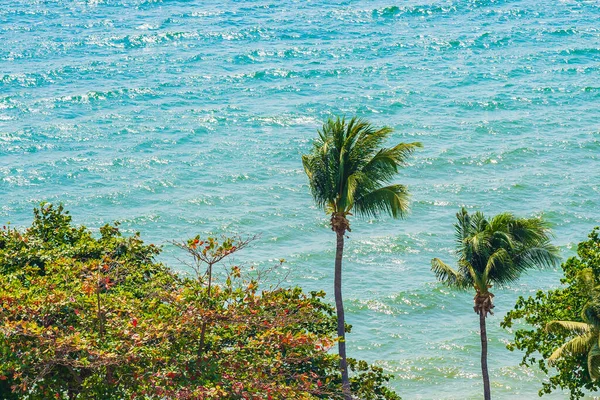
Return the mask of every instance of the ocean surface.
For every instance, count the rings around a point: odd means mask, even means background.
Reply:
[[[96,229],[107,222],[119,221],[127,233],[141,232],[144,239],[165,246],[161,260],[184,272],[179,254],[169,242],[200,234],[261,234],[261,238],[235,260],[246,265],[269,266],[281,258],[288,260],[279,276],[288,274],[286,284],[332,293],[335,236],[328,227],[328,217],[313,205],[301,161],[322,122],[332,115],[358,116],[396,129],[389,143],[420,141],[424,145],[398,177],[413,193],[412,210],[407,219],[352,219],[344,267],[344,291],[348,322],[355,328],[348,338],[349,356],[372,361],[393,375],[391,386],[406,399],[479,399],[482,393],[478,320],[472,309],[472,293],[456,293],[438,285],[429,267],[432,256],[452,262],[454,214],[463,206],[491,215],[508,210],[520,216],[542,215],[551,222],[564,257],[572,255],[576,246],[600,221],[600,5],[597,1],[487,0],[419,1],[316,1],[54,0],[1,0],[0,5],[0,222],[24,227],[31,222],[33,207],[43,201],[64,202],[77,223]],[[560,270],[533,271],[509,288],[496,291],[496,314],[488,319],[492,389],[496,399],[534,399],[544,376],[518,365],[522,355],[505,350],[511,335],[498,325],[517,297],[559,285]],[[545,398],[568,398],[563,392]]]

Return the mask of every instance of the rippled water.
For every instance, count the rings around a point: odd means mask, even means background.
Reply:
[[[164,261],[180,266],[168,241],[198,233],[235,232],[263,234],[243,259],[266,265],[286,257],[291,283],[332,292],[334,236],[323,213],[313,206],[300,161],[321,122],[333,114],[358,115],[395,128],[394,141],[421,141],[425,146],[398,178],[413,191],[412,213],[405,221],[381,220],[355,221],[347,246],[344,281],[348,322],[355,326],[349,338],[349,355],[376,362],[395,376],[392,385],[405,399],[460,399],[481,397],[478,326],[469,294],[451,292],[438,285],[429,270],[429,260],[436,255],[452,262],[454,214],[462,205],[491,214],[507,210],[523,216],[544,214],[555,226],[556,240],[566,257],[600,220],[599,151],[600,60],[599,5],[596,1],[524,1],[460,0],[440,2],[328,1],[135,1],[5,0],[0,3],[0,220],[27,225],[33,206],[44,200],[65,203],[78,222],[95,228],[117,219],[128,232],[141,231],[146,240],[165,244]],[[510,336],[497,326],[518,295],[558,285],[559,271],[532,272],[508,290],[496,291],[497,315],[489,319],[491,379],[495,398],[535,398],[542,376],[518,366],[521,354],[508,352],[504,346]]]

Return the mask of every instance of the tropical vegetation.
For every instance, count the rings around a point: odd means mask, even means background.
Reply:
[[[346,352],[346,330],[342,293],[342,263],[344,247],[344,235],[351,230],[348,216],[354,212],[360,216],[375,217],[382,213],[390,214],[394,218],[402,217],[408,209],[408,191],[405,185],[391,183],[400,167],[405,165],[407,159],[416,148],[421,147],[420,143],[400,143],[392,147],[382,147],[392,132],[390,127],[376,128],[366,121],[354,117],[349,121],[339,117],[327,121],[318,132],[318,137],[313,144],[312,152],[301,157],[315,203],[329,215],[331,228],[336,234],[336,248],[334,282],[334,291],[337,319],[338,350],[344,395],[346,400],[351,399],[351,394]]]
[[[64,207],[45,204],[36,209],[32,226],[25,230],[6,227],[0,230],[0,397],[4,399],[91,399],[337,399],[342,397],[337,356],[328,351],[336,343],[334,309],[323,301],[324,292],[304,293],[300,288],[269,286],[264,275],[238,265],[225,266],[219,262],[247,244],[248,240],[233,238],[194,238],[179,243],[190,254],[198,273],[192,276],[178,274],[155,260],[161,248],[143,242],[138,234],[126,238],[115,224],[102,227],[98,238],[84,227],[74,227]],[[384,386],[389,378],[380,368],[350,360],[355,373],[351,381],[352,389],[360,398],[371,400],[395,400],[400,398]]]
[[[556,363],[558,359],[571,355],[585,355],[587,359],[587,371],[591,380],[596,381],[600,376],[600,348],[599,344],[600,338],[600,306],[598,297],[595,292],[591,297],[590,301],[584,307],[581,313],[581,319],[586,322],[554,320],[549,322],[546,326],[546,330],[550,333],[559,333],[563,331],[573,337],[564,344],[556,349],[548,359],[550,365]],[[596,282],[589,269],[582,271],[580,279],[585,280],[595,286]]]
[[[473,310],[479,315],[481,346],[481,365],[485,399],[489,400],[491,396],[487,359],[487,345],[486,316],[493,313],[493,295],[490,290],[493,287],[503,287],[516,281],[522,273],[528,269],[544,266],[552,266],[558,262],[558,249],[550,243],[548,224],[539,218],[518,218],[509,213],[502,213],[488,219],[480,211],[470,215],[464,207],[457,215],[456,232],[456,251],[458,258],[456,270],[437,258],[432,260],[432,270],[440,281],[448,286],[463,290],[474,289],[475,293]]]
[[[588,240],[579,243],[576,256],[570,258],[561,265],[564,275],[561,287],[546,291],[539,291],[533,296],[519,298],[513,310],[508,313],[501,325],[514,332],[514,340],[509,345],[509,350],[523,350],[522,365],[540,370],[549,375],[549,379],[541,383],[540,396],[560,389],[569,391],[571,399],[583,398],[586,392],[594,392],[600,390],[598,352],[598,331],[600,327],[600,310],[597,286],[600,282],[600,242],[599,229],[595,228],[589,235]]]

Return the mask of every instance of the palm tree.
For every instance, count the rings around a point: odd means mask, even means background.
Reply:
[[[581,317],[584,322],[568,321],[551,321],[546,326],[546,331],[558,334],[567,334],[574,337],[554,351],[548,360],[549,364],[553,364],[560,358],[567,355],[582,355],[587,354],[587,365],[590,378],[594,381],[600,378],[600,296],[595,281],[594,274],[591,268],[587,268],[579,272],[577,277],[591,299],[583,308]]]
[[[343,393],[346,400],[351,399],[346,353],[344,310],[342,296],[342,260],[344,245],[344,237],[347,231],[351,231],[348,218],[352,211],[361,216],[374,217],[386,212],[395,218],[403,217],[408,208],[408,191],[404,185],[397,184],[387,185],[398,172],[398,168],[404,165],[407,158],[417,147],[421,147],[421,143],[402,143],[390,148],[381,147],[393,130],[387,126],[376,130],[369,122],[354,117],[348,122],[343,118],[339,118],[327,120],[321,129],[310,153],[301,157],[315,203],[331,216],[330,221],[332,230],[336,233],[337,241],[335,263],[334,292],[337,315],[337,330]]]
[[[487,343],[486,318],[488,314],[493,314],[493,295],[489,289],[494,286],[500,287],[505,286],[517,280],[522,272],[530,268],[555,265],[559,262],[558,249],[550,243],[550,233],[547,223],[538,218],[517,218],[509,213],[502,213],[488,220],[480,211],[470,216],[464,208],[457,215],[458,222],[455,224],[458,261],[458,270],[453,269],[435,257],[431,263],[433,271],[441,282],[451,287],[465,290],[473,287],[476,293],[474,299],[474,311],[479,315],[482,352],[481,361],[485,400],[491,399],[487,359]]]

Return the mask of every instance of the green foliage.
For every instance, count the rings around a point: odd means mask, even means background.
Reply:
[[[564,286],[546,292],[538,291],[535,296],[527,298],[520,297],[513,310],[508,313],[501,325],[508,329],[516,325],[514,341],[507,346],[511,350],[517,349],[525,352],[522,361],[522,365],[538,368],[549,375],[549,380],[541,385],[540,396],[558,389],[570,390],[570,399],[577,399],[584,396],[584,391],[597,391],[600,387],[599,382],[592,379],[588,364],[588,351],[564,351],[559,355],[551,356],[563,345],[586,333],[576,327],[586,325],[591,331],[597,329],[598,323],[597,300],[596,286],[600,281],[600,242],[599,231],[596,227],[590,234],[588,240],[578,244],[577,256],[567,260],[562,266],[565,275],[561,282]],[[564,324],[566,329],[558,329],[556,321],[564,321],[577,322],[581,324]],[[547,360],[554,360],[552,369],[548,367]],[[523,322],[530,326],[525,327],[519,322]]]
[[[480,211],[470,216],[464,208],[457,215],[458,222],[455,224],[458,261],[458,270],[453,269],[438,259],[432,259],[432,269],[440,281],[450,286],[461,289],[475,288],[478,293],[485,294],[492,285],[501,286],[508,284],[517,280],[521,273],[530,268],[555,265],[558,261],[558,249],[550,243],[548,225],[540,218],[517,218],[509,213],[502,213],[488,220]]]
[[[344,119],[337,118],[328,120],[323,126],[310,154],[302,156],[304,168],[308,176],[312,193],[316,203],[330,213],[348,214],[353,209],[360,215],[375,216],[382,212],[390,213],[395,218],[406,212],[408,205],[408,193],[406,187],[402,185],[383,186],[392,180],[397,173],[399,167],[405,165],[407,157],[418,147],[422,147],[420,143],[402,143],[390,148],[381,148],[393,129],[387,127],[376,129],[366,121],[354,117],[348,122]]]
[[[205,280],[182,278],[154,259],[161,249],[143,243],[139,236],[122,237],[117,225],[101,227],[99,238],[94,238],[88,229],[72,227],[70,218],[63,208],[45,204],[35,211],[33,226],[22,233],[12,228],[0,231],[0,394],[7,399],[153,399],[336,399],[341,397],[336,356],[328,351],[334,344],[336,323],[332,307],[322,301],[323,292],[305,294],[299,287],[261,290],[256,275],[246,275],[240,266],[229,267],[225,281],[214,285],[210,294]],[[364,400],[397,400],[396,395],[383,386],[388,378],[380,369],[361,364],[353,381]],[[207,239],[207,255],[222,256],[241,244],[234,239],[220,241]],[[198,237],[186,244],[201,250]],[[205,342],[201,351],[201,338],[207,325]]]
[[[354,395],[360,399],[367,400],[376,400],[380,399],[393,400],[401,400],[401,398],[394,392],[386,387],[385,383],[389,381],[390,376],[384,373],[382,368],[375,366],[369,365],[364,361],[358,361],[354,359],[348,359],[349,367],[355,374],[351,379],[351,388]]]

